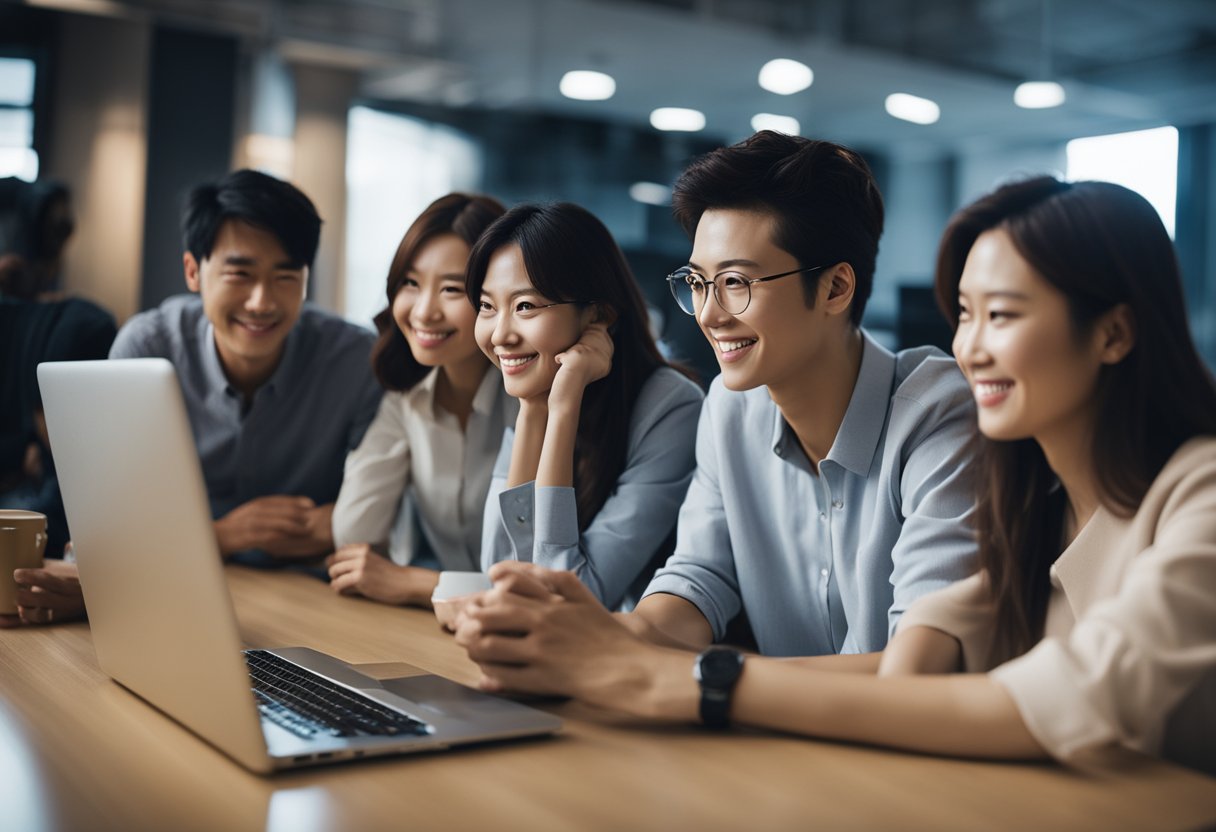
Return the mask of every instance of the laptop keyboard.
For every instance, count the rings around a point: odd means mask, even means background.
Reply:
[[[363,736],[399,736],[428,734],[427,725],[289,662],[267,651],[247,649],[244,653],[248,665],[257,706],[262,716],[304,739],[322,736],[346,737]]]

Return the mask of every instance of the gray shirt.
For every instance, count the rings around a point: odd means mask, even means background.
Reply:
[[[270,378],[255,391],[248,409],[243,407],[242,396],[227,380],[218,357],[212,327],[197,295],[173,296],[154,309],[137,314],[123,326],[111,349],[110,358],[163,357],[174,363],[199,454],[213,518],[218,519],[248,500],[267,495],[303,495],[323,506],[338,497],[346,454],[357,446],[376,411],[382,392],[371,371],[369,357],[374,335],[334,315],[306,305],[288,338],[282,359]]]
[[[762,653],[780,656],[867,652],[883,649],[902,612],[914,599],[970,575],[977,567],[977,547],[971,522],[974,501],[972,440],[977,430],[972,395],[955,362],[931,347],[891,353],[866,336],[858,380],[836,439],[816,474],[766,388],[731,393],[716,379],[701,411],[696,448],[697,469],[680,513],[676,550],[645,591],[681,596],[697,606],[719,640],[731,619],[744,608]]]
[[[579,530],[574,487],[535,487],[534,481],[506,489],[515,431],[506,430],[486,500],[481,563],[484,569],[501,560],[531,561],[549,568],[574,571],[602,602],[611,607],[632,608],[655,568],[655,556],[669,539],[693,472],[695,439],[692,431],[704,394],[696,384],[672,368],[662,366],[651,374],[638,393],[630,418],[625,465],[613,491],[584,531]]]

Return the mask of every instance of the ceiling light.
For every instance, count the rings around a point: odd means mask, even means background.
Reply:
[[[704,129],[706,122],[704,114],[698,110],[682,108],[666,107],[653,110],[650,116],[650,122],[653,127],[660,130],[694,132]]]
[[[1058,83],[1050,81],[1029,81],[1018,85],[1014,93],[1014,103],[1020,107],[1030,109],[1041,109],[1059,106],[1065,102],[1066,96],[1064,88]]]
[[[615,94],[616,82],[611,76],[601,72],[586,70],[573,70],[565,73],[559,83],[559,90],[566,97],[579,100],[597,101],[609,99]]]
[[[768,113],[758,113],[751,120],[751,126],[754,131],[770,130],[792,136],[800,135],[800,125],[798,120],[792,117]]]
[[[896,118],[923,125],[932,124],[940,119],[940,108],[937,103],[932,100],[904,93],[893,93],[886,98],[885,107],[887,113]]]
[[[629,194],[633,200],[646,204],[658,206],[664,206],[670,204],[671,190],[666,186],[657,183],[641,181],[630,185]]]
[[[794,94],[807,88],[813,83],[813,72],[811,68],[800,62],[789,59],[775,59],[766,63],[761,69],[759,75],[759,83],[762,88],[771,92],[784,95]]]

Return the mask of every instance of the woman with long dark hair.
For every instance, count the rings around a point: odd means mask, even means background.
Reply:
[[[1118,745],[1216,772],[1216,385],[1188,336],[1180,275],[1172,245],[1156,212],[1143,198],[1120,186],[1095,182],[1067,183],[1044,177],[1007,185],[958,212],[943,236],[936,278],[938,298],[955,328],[954,353],[972,388],[978,409],[982,477],[977,526],[983,568],[976,575],[914,602],[883,653],[780,661],[715,647],[695,659],[688,651],[645,643],[602,609],[567,575],[520,567],[495,569],[496,589],[469,610],[457,637],[484,671],[483,687],[563,694],[652,716],[694,719],[711,694],[718,710],[738,722],[824,737],[945,754],[998,758],[1052,757],[1068,761]]]
[[[359,447],[349,455],[332,522],[337,551],[328,560],[332,588],[394,604],[428,605],[437,581],[436,568],[473,571],[479,568],[482,509],[503,428],[515,420],[516,402],[504,393],[500,376],[473,340],[475,313],[463,293],[469,251],[481,233],[506,210],[491,197],[453,193],[436,200],[413,222],[401,240],[389,270],[386,285],[387,307],[374,318],[379,334],[372,355],[373,370],[388,392]]]
[[[478,306],[477,339],[483,351],[502,370],[506,392],[520,401],[516,427],[506,435],[487,504],[482,553],[483,568],[509,558],[574,571],[600,600],[612,608],[633,603],[670,547],[670,537],[694,467],[695,427],[702,397],[701,389],[662,359],[651,334],[645,303],[623,255],[605,226],[589,212],[571,203],[514,207],[486,231],[469,257],[467,297]]]

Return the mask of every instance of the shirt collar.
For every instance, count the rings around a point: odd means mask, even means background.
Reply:
[[[833,461],[854,474],[864,477],[868,475],[881,437],[886,424],[895,374],[896,360],[894,355],[876,342],[862,329],[863,349],[859,372],[847,410],[832,446],[825,459]],[[795,441],[779,409],[775,408],[775,419],[773,428],[772,449],[780,456],[784,456],[787,439]]]
[[[503,386],[501,373],[494,366],[489,366],[486,370],[475,394],[472,404],[472,412],[483,415],[491,413]],[[438,368],[433,368],[407,394],[411,403],[416,410],[425,410],[434,418],[438,418],[436,399]]]
[[[302,353],[300,323],[298,320],[287,336],[283,354],[273,373],[257,390],[268,389],[280,391],[290,388],[292,382],[297,378],[302,367]],[[214,327],[204,315],[200,320],[199,336],[202,342],[202,350],[204,371],[208,385],[211,389],[239,396],[239,392],[230,382],[221,363],[215,337]]]
[[[1129,522],[1110,513],[1106,508],[1099,506],[1086,524],[1055,561],[1050,570],[1051,577],[1064,593],[1076,617],[1083,614],[1102,594],[1104,588],[1103,575],[1111,575],[1112,562],[1117,563],[1121,551],[1120,540],[1126,536]]]

